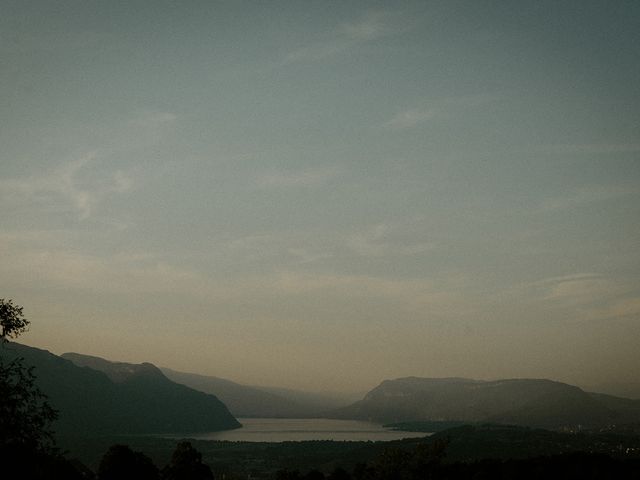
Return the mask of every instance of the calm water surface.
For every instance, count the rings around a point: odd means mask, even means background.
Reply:
[[[211,440],[266,442],[301,441],[316,440],[353,441],[387,441],[413,437],[422,437],[430,434],[418,432],[406,432],[387,429],[378,424],[367,422],[347,420],[315,419],[284,419],[262,418],[238,418],[244,427],[235,430],[218,432],[191,434],[181,436],[194,439]]]

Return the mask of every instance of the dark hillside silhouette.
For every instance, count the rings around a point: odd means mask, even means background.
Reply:
[[[52,424],[58,416],[58,412],[51,407],[47,397],[37,385],[33,367],[20,356],[15,356],[12,348],[14,344],[8,343],[8,338],[16,338],[28,328],[30,322],[24,318],[22,307],[16,305],[10,300],[0,299],[0,466],[3,475],[24,480],[38,480],[62,478],[71,480],[83,478],[78,469],[64,458],[56,447],[52,428]]]
[[[115,383],[123,383],[134,378],[156,376],[165,376],[172,381],[202,392],[214,395],[222,401],[234,416],[288,418],[317,417],[340,406],[347,405],[347,401],[337,399],[330,396],[294,390],[269,387],[256,387],[240,384],[223,378],[180,372],[167,368],[158,368],[149,363],[134,364],[107,360],[99,357],[84,354],[69,352],[61,355],[62,358],[69,360],[78,366],[91,368],[103,372]]]
[[[371,420],[383,423],[420,421],[427,420],[501,423],[544,428],[569,428],[574,429],[595,428],[640,421],[640,401],[588,393],[575,386],[543,379],[513,379],[490,381],[483,381],[455,378],[426,378],[408,377],[383,382],[367,394],[364,399],[345,408],[334,411],[330,416],[337,418]]]
[[[134,376],[120,383],[115,383],[104,373],[89,368],[76,366],[71,362],[46,351],[11,342],[2,353],[6,358],[24,357],[26,364],[33,366],[38,385],[48,396],[52,405],[61,412],[55,427],[57,433],[74,435],[116,433],[163,433],[197,431],[210,431],[236,428],[241,426],[221,402],[215,397],[172,382],[154,367],[149,369],[149,373]]]

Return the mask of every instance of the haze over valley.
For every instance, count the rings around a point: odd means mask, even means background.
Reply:
[[[66,353],[59,357],[48,352],[11,342],[1,352],[5,358],[23,357],[34,368],[41,388],[62,413],[55,430],[63,434],[86,432],[119,434],[144,433],[194,434],[239,428],[241,424],[232,417],[334,419],[355,420],[386,424],[407,425],[411,430],[422,422],[433,423],[417,431],[433,432],[441,429],[439,425],[491,424],[514,425],[555,430],[609,429],[627,425],[640,425],[640,401],[585,391],[577,387],[549,380],[529,379],[512,379],[486,381],[457,378],[422,378],[412,377],[385,380],[355,402],[323,395],[281,389],[244,386],[227,380],[158,368],[150,363],[134,364],[113,361],[76,353]]]

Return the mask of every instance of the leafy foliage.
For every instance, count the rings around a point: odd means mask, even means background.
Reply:
[[[27,367],[22,358],[14,358],[6,363],[0,355],[0,448],[6,448],[10,446],[18,446],[42,452],[54,451],[54,443],[50,425],[57,417],[57,413],[49,404],[46,397],[35,384],[35,378],[32,367]],[[0,348],[10,348],[6,337],[14,338],[26,330],[29,324],[23,315],[23,308],[14,304],[11,300],[0,299],[0,335],[1,343]]]
[[[21,358],[14,359],[6,363],[0,357],[0,448],[12,444],[17,444],[43,451],[52,450],[54,443],[52,433],[48,426],[57,418],[57,413],[48,403],[45,396],[35,385],[35,378],[32,368],[26,368]]]
[[[15,338],[27,330],[30,322],[23,317],[23,307],[13,304],[13,300],[0,299],[0,339],[4,342],[8,341],[8,338]]]

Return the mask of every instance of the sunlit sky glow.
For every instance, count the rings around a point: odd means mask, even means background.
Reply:
[[[546,377],[583,385],[637,380],[640,359],[640,1],[245,2],[241,1],[0,1],[0,295],[22,305],[33,326],[23,342],[59,353],[72,351],[220,376],[244,383],[335,390],[367,390],[386,378],[403,376]]]

